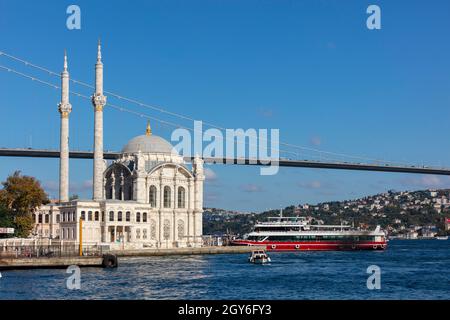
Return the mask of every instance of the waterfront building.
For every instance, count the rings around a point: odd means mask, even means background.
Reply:
[[[133,138],[124,146],[118,158],[109,164],[103,159],[103,110],[107,100],[103,93],[103,67],[100,44],[99,42],[95,70],[95,91],[92,97],[94,112],[93,198],[88,200],[68,200],[69,189],[68,139],[69,114],[72,108],[69,102],[69,77],[66,53],[64,57],[64,70],[62,74],[62,98],[58,109],[61,115],[60,176],[60,202],[39,207],[34,216],[36,224],[33,235],[40,238],[46,238],[77,242],[81,240],[87,244],[108,244],[114,248],[161,248],[200,247],[202,239],[203,187],[204,178],[203,161],[200,157],[195,157],[190,168],[168,141],[159,136],[153,134],[149,122],[144,134]]]

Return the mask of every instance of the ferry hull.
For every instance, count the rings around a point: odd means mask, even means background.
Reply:
[[[355,243],[335,242],[277,242],[263,241],[263,242],[244,240],[234,240],[230,242],[232,245],[247,246],[266,246],[266,250],[271,251],[342,251],[365,250],[384,250],[388,247],[386,242],[359,242]]]

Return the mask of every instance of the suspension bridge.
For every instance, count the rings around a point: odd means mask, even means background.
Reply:
[[[409,173],[421,174],[450,175],[450,169],[429,167],[424,166],[420,167],[414,166],[404,166],[384,164],[370,164],[342,162],[331,162],[312,160],[297,160],[281,158],[275,162],[281,167],[315,168],[322,169],[336,169],[347,170],[370,171],[386,172]],[[0,156],[7,157],[24,157],[47,158],[59,158],[60,154],[59,150],[37,149],[28,148],[24,149],[18,148],[0,148]],[[203,157],[204,163],[219,164],[250,165],[255,165],[259,166],[268,165],[266,161],[257,159],[239,158],[229,158]],[[93,151],[69,151],[69,157],[76,159],[93,159],[94,155]],[[109,160],[113,160],[119,157],[120,152],[104,152],[104,159]],[[191,162],[194,157],[184,157],[184,161]],[[270,163],[274,165],[274,160]]]
[[[271,159],[271,166],[275,162],[281,167],[314,168],[322,169],[388,172],[442,175],[450,175],[450,168],[404,163],[326,151],[288,143],[281,141],[280,145],[285,149],[279,149],[280,157],[276,159]],[[46,158],[59,158],[60,150],[48,149],[18,148],[0,148],[0,157],[23,157]],[[189,116],[176,113],[161,107],[152,105],[109,91],[104,91],[108,96],[128,104],[132,104],[163,115],[177,118],[181,121],[187,121],[192,123],[196,120]],[[172,122],[120,105],[108,102],[106,106],[121,112],[129,113],[140,118],[150,119],[166,126],[194,131],[195,129],[176,122]],[[267,160],[245,158],[206,157],[202,159],[207,163],[218,164],[251,165],[263,166],[268,164]],[[32,81],[54,89],[61,89],[61,87],[49,81],[44,80],[37,76],[0,63],[0,70]],[[61,74],[8,53],[0,51],[0,57],[20,64],[59,79],[61,78]],[[79,159],[92,159],[94,155],[93,151],[83,150],[72,150],[68,153],[70,158]],[[121,154],[117,151],[106,151],[103,159],[114,160]],[[94,86],[82,81],[70,78],[73,84],[93,90]],[[69,93],[83,99],[91,100],[91,96],[73,90]],[[226,130],[226,128],[207,122],[202,121],[204,125],[220,130]],[[185,161],[191,162],[194,157],[184,156]]]

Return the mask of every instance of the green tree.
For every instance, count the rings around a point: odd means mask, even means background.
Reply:
[[[69,201],[75,200],[79,199],[79,195],[77,194],[73,194],[69,197]]]
[[[0,228],[13,228],[15,227],[13,218],[9,211],[4,206],[0,205]],[[9,237],[12,235],[2,234],[0,234],[0,238]]]
[[[0,207],[3,207],[6,212],[4,215],[7,219],[11,219],[14,223],[15,235],[19,237],[28,237],[33,227],[33,223],[32,215],[38,207],[49,202],[47,195],[41,186],[39,181],[33,177],[21,175],[20,171],[17,171],[8,177],[6,181],[2,182],[3,188],[0,192]]]

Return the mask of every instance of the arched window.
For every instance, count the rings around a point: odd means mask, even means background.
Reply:
[[[36,223],[36,214],[32,214],[32,218],[34,223]],[[59,221],[58,220],[58,222],[59,222]]]
[[[47,213],[45,216],[45,223],[49,223],[49,216]]]
[[[130,222],[131,214],[128,210],[126,213],[126,221],[129,222]]]
[[[85,220],[85,211],[81,211],[81,219],[84,220]]]
[[[132,200],[133,198],[133,187],[131,184],[128,188],[128,198],[127,196],[126,200]]]
[[[38,223],[42,223],[42,214],[39,214],[38,217]]]
[[[143,219],[142,219],[145,224],[147,221],[147,214],[145,211],[143,214]]]
[[[153,184],[151,187],[150,185],[149,198],[150,207],[155,208],[157,204],[157,190],[155,186]]]
[[[170,208],[171,206],[171,190],[169,186],[165,186],[164,189],[164,208]]]
[[[183,240],[184,236],[184,221],[180,219],[179,221],[178,219],[178,238],[179,240]]]
[[[114,213],[115,212],[111,211],[109,213],[109,221],[114,221]]]
[[[141,218],[141,216],[140,212],[136,212],[136,222],[140,222]]]
[[[88,214],[88,221],[93,221],[92,211],[89,211]]]
[[[99,212],[97,211],[95,211],[95,221],[99,221]]]
[[[117,221],[122,221],[122,211],[119,211],[118,213],[118,217]]]
[[[185,208],[185,194],[186,196],[185,188],[183,187],[179,187],[178,190],[178,208]]]
[[[163,234],[164,240],[169,240],[170,236],[170,221],[167,219],[164,220],[163,230]]]
[[[150,237],[152,240],[156,240],[156,221],[154,219],[150,219]]]

